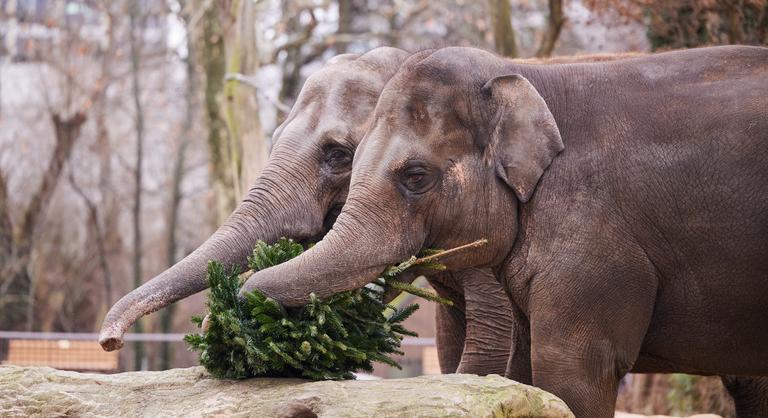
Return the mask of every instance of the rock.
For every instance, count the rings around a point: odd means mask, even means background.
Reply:
[[[494,375],[482,377],[462,374],[426,376],[404,379],[313,382],[295,379],[262,378],[239,381],[218,380],[211,377],[200,367],[153,372],[134,372],[106,375],[61,371],[50,368],[0,366],[0,416],[245,416],[268,417],[414,417],[472,416],[478,417],[574,417],[563,401],[547,392]]]
[[[679,418],[675,417],[663,415],[650,415],[652,416],[630,413],[623,412],[619,411],[616,411],[615,418]],[[697,414],[695,415],[691,415],[684,418],[723,418],[719,415],[713,414]]]

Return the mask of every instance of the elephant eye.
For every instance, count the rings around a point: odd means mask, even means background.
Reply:
[[[347,167],[351,164],[353,156],[350,151],[343,147],[335,146],[325,150],[324,160],[326,165],[334,171],[338,171]]]
[[[407,179],[407,183],[411,185],[417,185],[424,179],[425,175],[425,173],[409,173]]]
[[[403,187],[412,193],[419,194],[426,192],[434,184],[436,176],[427,167],[420,165],[405,167],[400,176],[400,181]]]

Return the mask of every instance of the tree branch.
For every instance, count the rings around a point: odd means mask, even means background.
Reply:
[[[75,180],[73,172],[70,169],[69,178],[69,182],[74,191],[81,197],[87,209],[90,223],[94,230],[97,252],[99,266],[102,271],[104,283],[105,304],[108,309],[112,304],[112,286],[111,273],[107,259],[107,254],[104,236],[99,220],[98,207],[87,195],[80,187]]]
[[[256,81],[249,77],[239,73],[226,73],[224,79],[226,81],[236,81],[254,89],[257,95],[267,101],[281,111],[287,114],[291,109],[291,107],[265,94],[261,91],[260,87]]]
[[[274,49],[272,56],[272,62],[276,61],[280,52],[286,50],[300,47],[310,39],[314,30],[318,24],[317,20],[311,7],[306,9],[310,16],[310,22],[305,26],[303,31],[300,33]]]
[[[63,119],[57,114],[52,114],[52,121],[54,125],[56,145],[39,189],[33,196],[23,216],[19,236],[26,245],[31,245],[33,234],[41,216],[47,207],[59,178],[64,165],[70,156],[74,145],[79,136],[81,127],[87,121],[84,113],[78,112],[68,119]]]

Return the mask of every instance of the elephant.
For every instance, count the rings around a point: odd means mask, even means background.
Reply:
[[[308,79],[288,117],[273,135],[274,149],[263,172],[239,206],[219,229],[202,245],[183,260],[120,299],[106,315],[100,335],[100,345],[108,351],[122,348],[124,332],[141,317],[207,288],[206,269],[208,260],[216,260],[242,269],[257,240],[272,242],[283,236],[309,242],[319,239],[331,226],[346,197],[353,154],[364,133],[379,94],[385,83],[410,54],[399,49],[382,46],[362,55],[348,54],[336,56]],[[439,306],[436,314],[438,355],[441,370],[447,373],[504,374],[509,351],[512,320],[499,315],[499,308],[511,318],[509,303],[491,272],[476,269],[461,272],[436,274],[427,278],[441,295],[453,300],[456,306]],[[494,301],[495,311],[486,319],[488,301]],[[454,275],[474,277],[467,281],[452,279]],[[467,288],[456,284],[467,282]]]
[[[354,157],[347,201],[333,226],[313,248],[286,263],[252,274],[241,291],[257,289],[288,307],[306,303],[311,292],[321,297],[362,286],[376,277],[383,268],[426,247],[448,248],[486,237],[489,245],[442,260],[451,271],[490,267],[512,303],[516,326],[509,361],[520,377],[562,398],[578,417],[612,417],[620,379],[628,372],[720,375],[736,401],[739,416],[764,413],[768,372],[768,286],[768,56],[768,47],[726,46],[668,52],[606,62],[577,64],[531,65],[514,63],[480,49],[453,47],[411,56],[385,86],[374,111],[374,117]]]

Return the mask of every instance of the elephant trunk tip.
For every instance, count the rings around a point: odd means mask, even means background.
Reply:
[[[133,322],[126,323],[125,318],[117,317],[110,312],[105,319],[99,335],[99,343],[103,349],[105,351],[109,352],[121,349],[124,345],[124,334]]]
[[[112,335],[107,332],[102,332],[99,339],[99,343],[103,349],[105,351],[109,352],[113,351],[118,350],[124,346],[124,342],[122,336]]]

